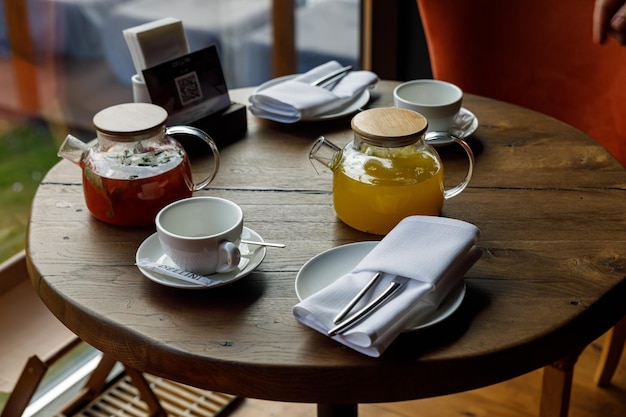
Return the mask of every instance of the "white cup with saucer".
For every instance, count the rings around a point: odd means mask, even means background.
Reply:
[[[405,82],[397,86],[393,91],[394,103],[395,107],[403,108],[415,111],[423,115],[428,120],[428,132],[434,131],[447,132],[452,128],[455,118],[460,113],[463,97],[463,91],[455,85],[444,81],[429,79],[419,79]]]
[[[241,259],[241,254],[239,246],[243,229],[243,211],[238,205],[231,201],[217,197],[199,196],[176,201],[161,209],[157,215],[155,221],[158,239],[164,252],[180,269],[202,275],[207,275],[217,273],[226,273],[236,269]]]

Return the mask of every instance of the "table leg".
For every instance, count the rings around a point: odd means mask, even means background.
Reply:
[[[358,417],[358,404],[318,404],[317,409],[317,417]]]

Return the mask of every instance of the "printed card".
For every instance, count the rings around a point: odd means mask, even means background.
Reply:
[[[146,69],[142,71],[152,102],[166,109],[169,115],[168,125],[187,125],[229,107],[231,103],[227,87],[215,45],[206,48]]]

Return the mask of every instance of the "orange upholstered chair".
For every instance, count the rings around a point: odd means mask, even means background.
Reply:
[[[626,166],[626,47],[621,47],[611,39],[606,45],[600,46],[592,42],[592,26],[593,0],[417,0],[426,35],[434,78],[450,81],[460,86],[464,91],[513,103],[550,115],[581,130],[594,138],[613,154],[622,164]]]
[[[550,115],[579,129],[594,138],[626,166],[626,47],[620,47],[612,38],[603,47],[592,42],[593,0],[416,0],[424,28],[434,78],[455,83],[467,92],[517,104]],[[577,353],[572,351],[572,355],[545,369],[540,416],[567,416],[572,375]],[[596,377],[599,386],[609,382],[620,356],[626,337],[626,317],[608,335]]]

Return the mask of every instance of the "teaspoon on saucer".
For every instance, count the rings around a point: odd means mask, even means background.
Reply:
[[[240,243],[262,246],[272,247],[283,248],[287,245],[280,243],[263,242],[246,240],[242,239]]]

